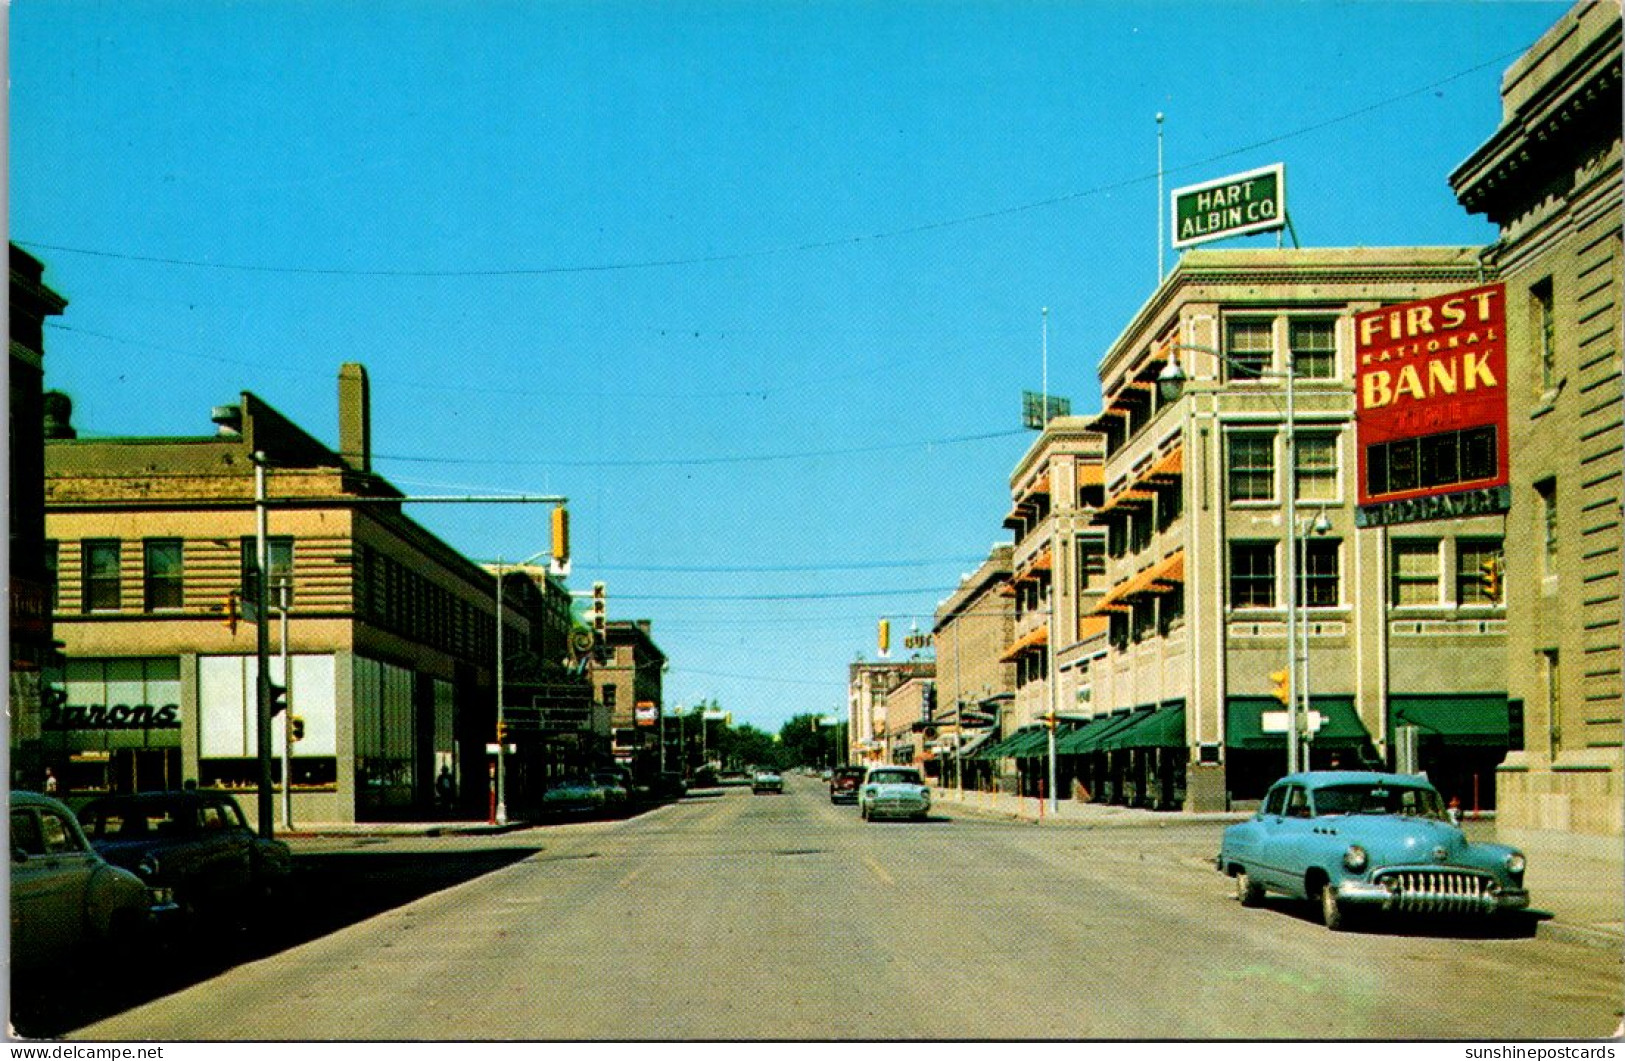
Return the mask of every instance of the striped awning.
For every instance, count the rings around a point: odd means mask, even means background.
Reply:
[[[1047,645],[1048,633],[1047,624],[1036,627],[1015,641],[1000,655],[1001,662],[1010,662],[1023,653]]]

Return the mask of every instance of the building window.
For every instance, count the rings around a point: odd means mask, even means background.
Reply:
[[[1336,435],[1309,434],[1295,436],[1294,441],[1296,472],[1296,498],[1301,501],[1335,501],[1338,496],[1338,440]]]
[[[604,706],[612,711],[616,707],[617,699],[617,687],[613,685],[606,685],[602,687],[601,696],[601,700]]]
[[[1298,576],[1300,587],[1299,604],[1311,608],[1336,608],[1340,603],[1339,559],[1341,543],[1339,539],[1311,538],[1303,542],[1302,567]]]
[[[1549,478],[1536,483],[1534,487],[1538,497],[1537,516],[1539,523],[1536,529],[1537,541],[1541,541],[1542,575],[1549,577],[1558,574],[1557,561],[1559,541],[1559,529],[1557,484],[1555,478]]]
[[[1231,501],[1271,501],[1275,500],[1274,435],[1233,433],[1227,436],[1228,462],[1228,490]]]
[[[1555,649],[1541,651],[1542,674],[1546,704],[1549,755],[1554,758],[1561,752],[1563,743],[1561,716],[1561,677],[1559,652]]]
[[[1336,373],[1336,358],[1335,321],[1330,319],[1292,320],[1289,325],[1289,348],[1293,373],[1298,379],[1333,379]]]
[[[1089,592],[1091,586],[1100,585],[1106,574],[1106,561],[1101,540],[1097,537],[1078,539],[1077,547],[1078,593]]]
[[[1142,596],[1135,600],[1131,606],[1131,634],[1133,642],[1140,642],[1150,637],[1156,628],[1156,601],[1154,597]]]
[[[1456,564],[1457,605],[1495,605],[1505,601],[1503,543],[1501,538],[1464,538],[1457,541]]]
[[[1177,585],[1160,596],[1158,609],[1159,615],[1159,632],[1165,636],[1182,626],[1184,621],[1184,593],[1182,585]]]
[[[288,579],[291,588],[294,541],[292,537],[267,537],[267,553],[271,579],[268,585],[270,606],[276,608],[276,588],[281,579]],[[246,612],[255,607],[258,600],[258,584],[254,574],[257,568],[257,541],[254,536],[241,538],[241,597]]]
[[[1157,490],[1156,513],[1156,526],[1159,531],[1166,531],[1178,520],[1182,513],[1183,496],[1178,483]]]
[[[1439,539],[1396,539],[1391,542],[1391,597],[1395,607],[1439,605]]]
[[[1558,377],[1556,349],[1554,301],[1552,279],[1545,278],[1530,287],[1531,332],[1535,343],[1540,375],[1540,390],[1544,393],[1556,389]]]
[[[83,608],[84,612],[115,611],[121,608],[120,574],[121,541],[114,539],[85,540],[82,545],[83,565]]]
[[[53,613],[60,608],[59,579],[60,549],[58,541],[48,539],[44,544],[44,567],[47,580],[47,595],[50,609]]]
[[[1260,379],[1271,366],[1273,352],[1273,322],[1265,319],[1227,321],[1225,336],[1225,377],[1227,381]]]
[[[179,539],[149,539],[144,542],[144,602],[146,611],[176,610],[183,607],[183,542]]]
[[[1251,542],[1235,541],[1230,544],[1230,580],[1229,595],[1231,608],[1273,608],[1275,601],[1275,557],[1276,547],[1274,542]]]

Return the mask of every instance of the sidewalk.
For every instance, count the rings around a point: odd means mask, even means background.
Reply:
[[[1509,843],[1526,853],[1529,864],[1526,880],[1531,896],[1531,910],[1539,917],[1537,936],[1625,952],[1625,845],[1611,839],[1550,834],[1525,834],[1499,839],[1494,819],[1477,819],[1463,823],[1469,840]],[[1211,822],[1217,832],[1225,825],[1251,816],[1245,812],[1163,812],[1060,800],[1054,810],[1035,798],[933,788],[938,805],[953,812],[1022,820],[1042,825],[1076,828],[1156,827]]]

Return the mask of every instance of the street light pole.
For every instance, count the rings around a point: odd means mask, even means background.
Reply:
[[[504,563],[499,556],[495,565],[495,607],[496,625],[495,640],[496,662],[496,713],[497,767],[495,781],[495,794],[494,825],[505,826],[508,821],[506,801],[506,749],[508,736],[505,715],[504,593]],[[551,552],[551,548],[536,553],[514,566],[522,567]]]
[[[1295,660],[1298,650],[1298,579],[1296,562],[1300,532],[1296,514],[1297,475],[1295,437],[1295,373],[1289,354],[1283,371],[1257,370],[1257,378],[1283,379],[1285,383],[1285,427],[1284,434],[1286,544],[1284,560],[1286,579],[1286,613],[1288,746],[1287,774],[1297,773],[1301,768],[1301,718],[1298,691],[1298,669]],[[1219,350],[1186,343],[1175,343],[1171,349],[1168,363],[1158,375],[1159,392],[1165,400],[1172,401],[1178,394],[1187,377],[1177,359],[1181,349],[1214,355],[1228,367],[1235,363],[1232,357]]]
[[[271,702],[272,695],[269,665],[269,563],[268,559],[266,457],[263,451],[255,451],[252,455],[255,471],[256,531],[255,567],[256,571],[255,600],[256,622],[256,733],[259,780],[256,804],[259,836],[272,839],[274,807],[271,746],[272,734]]]

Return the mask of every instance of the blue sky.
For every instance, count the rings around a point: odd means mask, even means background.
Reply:
[[[337,367],[360,360],[372,376],[376,468],[407,492],[549,493],[571,497],[576,590],[606,580],[612,618],[648,618],[669,659],[667,705],[707,699],[770,731],[795,713],[844,711],[846,664],[874,653],[876,619],[921,623],[1005,532],[1009,472],[1034,437],[1020,428],[1020,392],[1041,388],[1041,310],[1047,306],[1049,387],[1083,413],[1098,407],[1097,359],[1156,286],[1156,114],[1163,111],[1168,188],[1282,161],[1296,234],[1306,246],[1483,244],[1496,233],[1455,205],[1446,177],[1498,124],[1501,74],[1569,5],[1531,2],[796,3],[118,2],[16,0],[10,13],[10,234],[47,262],[47,279],[71,304],[47,334],[47,386],[69,392],[83,436],[207,434],[209,408],[250,389],[335,446]],[[546,511],[520,505],[435,506],[413,514],[469,557],[517,559],[547,546]]]

